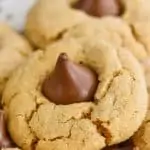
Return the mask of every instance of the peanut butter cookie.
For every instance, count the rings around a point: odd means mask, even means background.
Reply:
[[[32,49],[27,40],[23,37],[17,33],[12,29],[8,26],[6,24],[0,23],[0,95],[1,95],[7,81],[10,76],[15,69],[28,57],[31,52]]]
[[[114,48],[121,47],[121,49],[128,49],[140,61],[145,72],[147,87],[150,92],[150,60],[149,56],[150,52],[150,43],[149,45],[150,33],[149,29],[150,27],[150,1],[140,0],[94,0],[63,0],[55,1],[55,8],[51,4],[51,0],[41,0],[31,11],[29,14],[27,23],[26,28],[26,34],[31,41],[38,47],[45,48],[46,45],[61,39],[64,37],[74,38],[82,42],[84,41],[84,36],[88,37],[94,41],[96,39],[102,40],[108,43]],[[147,130],[147,119],[139,132],[143,134],[142,137],[140,133],[136,137],[135,143],[140,140],[143,141],[144,137],[150,134]],[[149,143],[147,137],[145,143]],[[143,144],[140,149],[143,150]],[[144,130],[147,132],[141,132]],[[143,142],[139,142],[138,145]],[[72,20],[71,18],[76,18]],[[36,26],[36,28],[33,27]]]
[[[8,127],[11,137],[17,145],[23,149],[29,150],[33,148],[37,150],[100,150],[106,146],[116,144],[126,140],[135,133],[143,121],[146,113],[148,104],[146,86],[144,79],[144,75],[138,62],[126,48],[114,47],[105,41],[95,39],[87,37],[80,39],[67,37],[47,47],[45,52],[41,51],[35,52],[27,62],[15,72],[9,81],[5,89],[3,97],[3,105],[8,115]]]
[[[30,39],[32,43],[38,47],[42,47],[42,49],[46,45],[59,39],[67,32],[67,30],[78,25],[79,25],[89,19],[92,23],[93,20],[101,20],[109,16],[113,16],[114,20],[112,18],[111,21],[110,26],[115,26],[115,20],[116,18],[123,20],[127,23],[132,33],[135,40],[142,44],[145,49],[149,54],[150,50],[149,38],[150,34],[149,32],[150,20],[150,12],[149,5],[150,1],[140,0],[133,0],[135,1],[127,0],[54,0],[56,1],[50,0],[39,0],[37,4],[33,7],[28,16],[26,27],[26,36]],[[120,26],[116,25],[116,28],[121,28]]]

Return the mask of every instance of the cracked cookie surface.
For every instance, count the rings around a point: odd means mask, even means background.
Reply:
[[[150,34],[149,30],[150,24],[150,11],[149,7],[150,3],[150,0],[144,1],[146,0],[137,0],[133,1],[127,0],[123,0],[124,4],[126,8],[126,11],[123,17],[128,24],[132,27],[133,31],[136,36],[138,41],[143,44],[148,55],[150,54],[150,46],[149,42]],[[133,137],[135,145],[139,146],[139,149],[142,150],[149,150],[150,148],[150,144],[149,146],[150,140],[150,126],[149,122],[150,116],[150,107],[149,110],[147,114],[147,116],[142,126],[134,137]],[[146,77],[146,81],[149,95],[150,93],[150,59],[149,57],[141,62],[144,69]]]
[[[87,37],[93,38],[93,40],[97,39],[104,40],[115,48],[116,46],[120,46],[127,49],[131,51],[138,60],[142,61],[142,65],[144,68],[148,90],[150,89],[150,67],[149,58],[146,57],[150,54],[150,43],[149,45],[150,33],[149,29],[150,27],[150,11],[149,7],[150,3],[150,0],[121,0],[124,8],[122,15],[118,17],[108,17],[98,18],[90,17],[86,14],[82,14],[80,10],[75,10],[71,9],[70,5],[79,0],[75,0],[61,1],[64,5],[60,5],[60,0],[59,2],[55,1],[57,6],[53,10],[51,9],[47,10],[48,6],[51,2],[49,1],[43,0],[36,5],[33,9],[29,15],[29,17],[27,25],[26,32],[29,38],[36,46],[41,47],[45,47],[46,43],[51,43],[60,39],[64,36],[67,36],[79,39],[82,41],[84,36],[89,36]],[[72,16],[71,13],[68,15],[69,11],[75,12],[77,16],[76,22],[70,21],[71,19],[67,20],[65,15]],[[63,12],[60,16],[60,14],[55,15],[55,14],[61,6],[63,7],[59,12]],[[33,31],[34,23],[39,24]],[[145,120],[145,125],[141,128],[147,128],[147,123]],[[149,135],[149,131],[144,132],[145,136]],[[136,136],[140,139],[143,140],[143,136]],[[53,21],[58,25],[53,26]],[[47,19],[43,19],[43,15]],[[47,17],[49,16],[57,16],[55,17]],[[77,15],[78,12],[81,15]],[[51,28],[49,30],[48,26]],[[53,32],[50,31],[53,30]]]
[[[32,49],[26,39],[25,39],[20,35],[14,31],[8,26],[6,24],[0,23],[0,95],[1,95],[7,81],[9,77],[16,68],[28,57],[31,52]]]
[[[150,105],[145,119],[142,126],[140,128],[133,137],[134,144],[139,147],[139,150],[149,150],[150,148],[150,143],[149,145],[150,141]],[[150,58],[149,58],[145,60],[144,60],[142,64],[143,67],[145,72],[146,78],[147,87],[149,96],[150,98]]]
[[[147,108],[147,92],[143,73],[137,61],[126,49],[122,50],[119,46],[115,48],[104,41],[96,40],[92,41],[92,39],[86,38],[82,39],[70,38],[67,35],[66,38],[47,47],[47,51],[37,51],[32,56],[24,65],[16,71],[8,83],[3,96],[3,104],[8,116],[8,128],[12,138],[18,146],[24,149],[49,150],[68,150],[72,149],[77,150],[98,150],[104,148],[105,146],[119,143],[131,137],[141,124],[145,116]],[[77,103],[69,105],[56,105],[45,98],[41,92],[41,86],[43,81],[47,74],[51,73],[53,71],[57,58],[61,52],[66,52],[72,61],[84,63],[94,69],[98,75],[99,84],[94,97],[94,102]]]

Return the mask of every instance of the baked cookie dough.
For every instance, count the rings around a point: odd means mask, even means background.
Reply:
[[[149,41],[150,37],[150,30],[149,32],[150,24],[150,0],[133,0],[135,1],[129,0],[122,0],[125,8],[125,12],[124,13],[123,18],[129,25],[132,29],[134,35],[138,42],[139,41],[143,45],[148,53],[149,55],[150,53],[150,45]]]
[[[79,40],[67,37],[47,47],[46,52],[38,51],[34,53],[28,61],[13,74],[6,87],[3,96],[3,105],[8,115],[8,128],[12,138],[17,145],[23,149],[32,149],[33,147],[37,150],[84,150],[99,150],[108,145],[116,144],[126,140],[134,134],[134,133],[139,127],[144,119],[147,109],[147,95],[146,86],[143,73],[139,64],[137,61],[128,50],[120,48],[115,48],[104,41],[98,40],[93,40],[85,37],[84,40]],[[57,105],[49,100],[42,94],[41,89],[43,82],[47,76],[53,72],[58,57],[61,52],[65,52],[71,60],[77,63],[81,62],[95,70],[98,75],[98,79],[99,83],[96,92],[93,97],[94,101],[88,102],[69,104],[71,105]]]
[[[81,23],[85,22],[86,20],[90,19],[90,22],[97,20],[101,20],[111,15],[110,11],[116,5],[120,5],[118,9],[120,8],[121,13],[116,14],[116,15],[112,13],[114,20],[112,19],[109,25],[115,28],[122,28],[118,25],[115,25],[115,19],[117,18],[125,21],[130,29],[135,40],[141,44],[149,54],[150,50],[150,43],[149,45],[150,33],[149,29],[150,23],[150,12],[149,5],[150,1],[140,0],[133,0],[135,1],[127,0],[119,0],[120,4],[115,4],[115,0],[99,0],[97,6],[95,1],[91,0],[82,0],[81,5],[82,5],[81,9],[77,9],[73,8],[73,3],[77,3],[81,0],[39,0],[39,2],[33,7],[28,16],[26,27],[26,34],[32,43],[38,47],[44,47],[48,44],[57,40],[61,39],[62,37],[70,28],[75,27]],[[91,8],[89,7],[93,8],[92,14],[93,10],[98,11],[108,11],[108,15],[107,13],[100,17],[91,16],[84,12]],[[84,11],[80,10],[83,9]]]
[[[88,37],[93,40],[103,40],[110,44],[114,47],[118,46],[119,47],[125,48],[132,52],[132,53],[138,60],[142,61],[146,59],[147,57],[147,53],[144,46],[139,42],[137,41],[132,33],[131,29],[126,22],[118,18],[110,17],[105,17],[99,20],[97,19],[89,19],[78,25],[69,29],[68,30],[64,35],[64,37],[70,37],[75,38],[82,41],[83,39],[84,41],[85,37]],[[113,21],[113,26],[112,24]]]
[[[142,67],[145,73],[145,77],[148,91],[149,95],[150,93],[150,57],[148,57],[148,58],[141,61]]]
[[[142,126],[141,127],[136,133],[133,137],[134,144],[139,147],[139,150],[149,150],[150,148],[150,105],[147,113],[146,118],[144,121]],[[147,58],[144,62],[143,60],[143,65],[142,63],[145,72],[146,78],[147,87],[149,96],[150,96],[150,57],[148,60]]]
[[[121,47],[126,48],[132,52],[136,58],[141,61],[143,67],[145,72],[148,91],[150,88],[150,67],[149,58],[147,58],[150,53],[150,43],[149,45],[150,33],[149,29],[150,27],[150,8],[149,10],[150,0],[120,0],[124,8],[122,14],[118,17],[108,17],[96,18],[82,13],[81,21],[74,23],[70,21],[72,19],[69,19],[69,23],[73,23],[72,26],[68,26],[68,19],[67,21],[60,15],[54,15],[56,12],[49,9],[48,11],[48,7],[44,6],[44,2],[46,6],[47,5],[46,1],[40,2],[43,4],[38,3],[32,10],[29,15],[29,17],[26,28],[26,33],[29,39],[38,47],[44,47],[48,44],[67,36],[79,39],[82,41],[85,36],[95,39],[104,40],[115,48],[116,45]],[[71,5],[79,0],[67,0],[65,5],[60,5],[60,1],[58,2],[56,1],[57,8],[63,7],[66,11],[68,9],[77,13],[82,12],[79,10],[75,10],[71,8]],[[33,27],[35,22],[40,24],[33,30]],[[45,12],[45,18],[49,18],[44,20],[42,16]],[[47,17],[51,14],[58,17]],[[140,142],[141,137],[143,141],[143,136],[138,136]],[[64,22],[65,26],[61,25],[60,21]],[[146,131],[144,137],[150,134]],[[52,26],[53,22],[56,22],[55,26]],[[148,125],[146,120],[146,125],[144,124],[144,128]],[[54,35],[52,31],[57,31]],[[49,25],[49,29],[45,28],[44,24],[47,28]],[[61,13],[67,15],[69,13]],[[56,30],[58,27],[60,30]],[[61,1],[63,4],[63,0]],[[51,3],[49,0],[49,4]],[[65,8],[67,5],[67,9]],[[54,8],[56,11],[58,10]],[[61,19],[58,18],[61,17]],[[90,0],[89,1],[90,4]]]
[[[139,150],[149,150],[150,148],[150,108],[147,114],[146,118],[141,128],[137,132],[133,138],[133,140],[135,144],[135,145],[139,147]]]
[[[83,12],[74,10],[68,7],[67,3],[69,3],[65,0],[39,0],[37,3],[30,12],[27,19],[26,30],[26,34],[27,36],[34,45],[38,47],[42,47],[42,49],[46,45],[58,39],[70,28],[82,22],[87,18],[85,14]]]
[[[20,35],[18,34],[14,31],[8,26],[6,24],[0,23],[0,95],[1,95],[6,83],[6,82],[14,70],[26,59],[31,52],[32,49],[26,39]]]
[[[147,1],[143,0],[138,0],[132,1],[128,0],[124,0],[124,3],[127,9],[123,17],[128,23],[132,29],[134,34],[137,39],[137,41],[140,41],[143,45],[148,54],[150,54],[150,46],[149,41],[150,37],[150,33],[149,29],[150,25],[150,11],[149,7],[150,1],[148,0]],[[133,137],[135,145],[139,146],[139,150],[149,150],[150,148],[150,126],[149,122],[150,118],[150,107],[149,110],[147,114],[147,116],[142,126],[134,137]],[[150,58],[148,58],[142,61],[142,65],[145,71],[147,85],[149,94],[150,94]]]

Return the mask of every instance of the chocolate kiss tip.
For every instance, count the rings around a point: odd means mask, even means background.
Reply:
[[[70,60],[69,59],[66,53],[61,53],[58,58],[57,61],[55,68],[53,72],[50,76],[50,77],[45,80],[42,87],[43,93],[50,101],[55,103],[56,104],[63,104],[63,105],[75,103],[88,101],[92,100],[93,97],[97,87],[98,82],[96,74],[91,70],[89,68],[82,65],[78,64],[75,63]]]
[[[62,62],[68,60],[68,55],[65,53],[61,53],[58,58],[57,62]]]

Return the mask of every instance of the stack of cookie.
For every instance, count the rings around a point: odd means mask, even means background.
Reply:
[[[0,144],[1,148],[7,148],[18,147],[23,150],[122,150],[150,150],[150,126],[149,122],[150,118],[148,94],[150,90],[150,46],[149,42],[150,36],[150,0],[81,0],[39,0],[31,10],[28,16],[24,33],[29,42],[24,38],[13,31],[5,25],[0,25],[0,35],[2,43],[0,57],[0,71],[2,70],[0,77],[1,106],[3,110],[0,113],[0,131],[1,135]],[[33,47],[38,50],[32,51]]]

